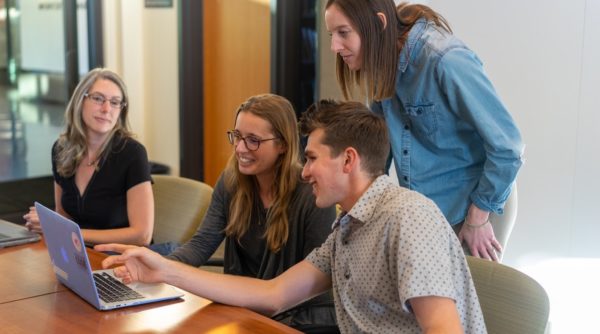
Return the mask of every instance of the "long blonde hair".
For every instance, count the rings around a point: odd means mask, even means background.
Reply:
[[[58,139],[56,147],[53,153],[56,161],[56,167],[58,174],[65,178],[74,175],[77,167],[85,157],[87,150],[87,132],[86,126],[83,120],[83,102],[85,95],[97,81],[102,79],[111,81],[118,86],[122,94],[122,100],[125,104],[121,111],[117,122],[105,141],[101,146],[97,157],[98,161],[104,158],[111,148],[114,143],[113,139],[115,137],[124,139],[132,136],[127,119],[129,105],[128,104],[128,96],[125,84],[119,76],[110,70],[102,68],[97,68],[92,70],[83,77],[75,89],[65,111],[65,128]]]
[[[275,164],[275,176],[272,191],[274,200],[267,214],[265,236],[269,250],[277,253],[287,241],[289,230],[288,208],[292,199],[293,194],[300,181],[301,169],[299,150],[299,139],[295,112],[289,101],[280,96],[272,94],[265,94],[251,97],[238,108],[236,116],[243,112],[250,113],[263,119],[271,124],[273,133],[279,143],[285,147],[285,151],[280,155]],[[256,209],[254,203],[260,200],[256,176],[242,174],[239,170],[236,155],[232,153],[230,157],[224,172],[224,181],[226,189],[232,193],[232,198],[229,209],[229,221],[225,230],[226,236],[235,238],[239,242],[240,238],[247,232],[251,223],[252,213]]]

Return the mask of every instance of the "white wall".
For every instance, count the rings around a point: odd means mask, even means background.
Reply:
[[[586,0],[585,5],[584,22],[584,33],[582,43],[583,51],[580,70],[581,80],[581,86],[578,97],[577,134],[576,157],[574,163],[575,177],[574,181],[572,218],[574,223],[572,243],[573,255],[600,258],[600,244],[598,240],[600,233],[600,227],[597,208],[600,204],[600,178],[598,174],[600,170],[600,151],[596,145],[600,142],[600,134],[598,130],[600,123],[600,95],[597,91],[600,87],[600,65],[598,61],[600,57],[600,0]]]
[[[144,1],[105,0],[103,4],[104,10],[104,29],[105,65],[121,74],[128,88],[130,97],[130,122],[137,137],[146,147],[150,160],[168,165],[173,175],[179,175],[179,114],[177,5],[179,1],[173,1],[173,8],[144,8]]]
[[[548,1],[539,0],[521,1],[480,1],[470,0],[434,1],[428,3],[448,19],[456,34],[480,55],[495,86],[519,125],[526,144],[525,163],[518,177],[519,195],[519,211],[516,225],[505,256],[505,262],[520,267],[546,258],[559,257],[600,257],[600,244],[596,240],[600,233],[593,211],[600,199],[598,192],[600,181],[595,172],[600,171],[600,156],[594,146],[600,139],[600,132],[594,130],[600,119],[600,102],[596,91],[600,84],[600,64],[591,60],[600,58],[600,2],[596,0]]]

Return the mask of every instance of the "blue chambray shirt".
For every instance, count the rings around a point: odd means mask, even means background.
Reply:
[[[438,28],[431,22],[420,18],[409,32],[409,36],[400,55],[396,80],[396,93],[394,97],[371,104],[371,110],[383,115],[390,130],[392,153],[399,181],[402,186],[415,190],[432,199],[440,208],[452,226],[465,218],[469,206],[472,202],[480,209],[501,214],[513,182],[522,163],[521,156],[524,148],[519,131],[483,70],[482,63],[476,55],[454,36]]]

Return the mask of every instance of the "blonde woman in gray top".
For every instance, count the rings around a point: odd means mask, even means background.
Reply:
[[[315,248],[323,243],[331,231],[330,226],[335,217],[335,208],[331,206],[320,208],[316,206],[310,185],[302,181],[299,146],[299,138],[295,112],[291,104],[283,97],[271,93],[249,97],[236,111],[234,128],[226,134],[233,147],[229,161],[215,187],[209,208],[200,228],[191,240],[170,254],[168,258],[195,266],[204,265],[224,239],[225,241],[224,268],[225,273],[268,280],[275,277],[302,260]],[[275,316],[276,320],[306,332],[328,329],[337,330],[332,294],[324,294]]]

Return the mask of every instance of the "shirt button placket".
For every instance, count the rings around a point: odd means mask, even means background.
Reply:
[[[400,167],[401,177],[399,177],[400,184],[405,187],[410,189],[410,149],[412,137],[411,138],[410,125],[405,123],[404,128],[405,131],[402,132],[402,155],[400,159]]]
[[[350,248],[346,247],[348,243],[349,236],[351,232],[351,222],[349,217],[345,217],[343,218],[348,219],[341,223],[341,242],[344,247],[341,247],[341,252],[343,255],[341,258],[343,265],[343,276],[346,280],[350,278],[350,271],[348,267],[348,260],[352,257],[350,253]]]

